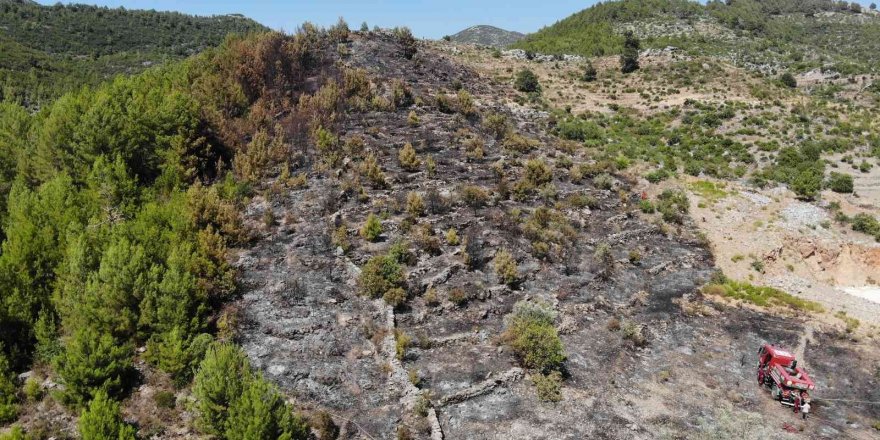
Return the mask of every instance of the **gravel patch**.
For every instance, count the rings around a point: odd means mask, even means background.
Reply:
[[[814,205],[802,202],[795,201],[784,208],[781,212],[784,221],[783,225],[789,229],[797,229],[805,227],[816,226],[820,223],[829,219],[825,211]]]

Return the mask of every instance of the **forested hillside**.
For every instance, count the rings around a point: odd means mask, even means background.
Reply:
[[[136,347],[147,347],[141,357],[180,385],[188,384],[205,353],[223,363],[237,356],[244,370],[235,372],[235,379],[254,388],[254,398],[277,395],[258,378],[248,379],[249,367],[236,351],[223,345],[210,348],[214,335],[228,330],[217,313],[235,289],[235,274],[227,262],[227,245],[246,242],[248,234],[240,221],[237,206],[249,185],[278,154],[283,134],[266,117],[277,106],[299,96],[274,92],[295,90],[294,85],[323,65],[315,29],[290,38],[275,34],[229,39],[220,47],[188,61],[149,70],[134,77],[121,77],[95,88],[68,93],[34,115],[15,103],[0,104],[0,196],[6,202],[2,221],[4,238],[0,255],[0,331],[0,387],[9,387],[14,373],[33,368],[54,372],[65,388],[54,397],[75,411],[89,407],[82,417],[109,417],[119,423],[112,401],[126,395],[138,378],[133,362]],[[16,419],[20,402],[14,388],[4,388],[0,398],[0,426]],[[301,425],[277,400],[277,433],[301,433]],[[328,102],[301,103],[302,112],[326,117]],[[216,374],[227,374],[222,365]]]
[[[619,0],[600,3],[528,36],[513,46],[532,51],[555,54],[576,54],[591,56],[619,53],[622,47],[624,30],[634,30],[647,48],[661,48],[670,45],[685,49],[693,55],[724,56],[738,62],[775,68],[781,66],[802,70],[833,65],[836,70],[848,73],[868,73],[874,70],[880,57],[880,18],[872,8],[863,8],[860,4],[829,0],[759,0],[709,1],[706,5],[690,0]]]
[[[244,34],[266,29],[252,20],[237,16],[200,17],[171,12],[141,11],[72,4],[66,5],[42,6],[36,3],[7,0],[0,0],[0,75],[0,98],[35,104],[49,100],[80,85],[94,85],[118,73],[137,73],[152,65],[188,56],[217,45],[230,33]]]

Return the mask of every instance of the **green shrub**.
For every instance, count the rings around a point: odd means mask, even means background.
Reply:
[[[422,217],[425,213],[425,205],[424,201],[422,197],[419,193],[415,192],[409,192],[407,196],[406,203],[406,209],[407,213],[413,217]]]
[[[689,203],[686,194],[680,190],[664,190],[659,197],[657,209],[662,215],[663,220],[667,222],[682,224],[684,217],[689,211]]]
[[[396,329],[395,332],[395,350],[396,358],[401,361],[406,357],[406,353],[410,346],[412,342],[412,338],[404,332],[400,330]]]
[[[531,159],[526,162],[525,167],[525,179],[534,186],[540,186],[551,181],[553,176],[550,168],[542,159]]]
[[[0,433],[0,440],[32,440],[32,437],[26,434],[22,428],[18,425],[14,425],[8,431],[4,433]]]
[[[406,59],[412,59],[416,54],[418,50],[418,44],[410,29],[406,27],[394,28],[393,32],[397,38],[401,48],[401,55]]]
[[[378,240],[382,233],[382,226],[381,222],[377,216],[372,213],[370,213],[367,218],[366,221],[362,227],[359,232],[362,237],[367,241],[374,242]]]
[[[655,184],[667,179],[673,175],[665,168],[660,168],[649,173],[644,177],[651,183],[655,183]]]
[[[415,111],[410,111],[408,115],[408,117],[407,121],[409,126],[413,127],[417,127],[419,126],[421,122],[418,116]]]
[[[188,337],[180,327],[174,327],[170,332],[155,335],[148,343],[145,358],[160,369],[170,375],[175,386],[181,388],[190,382],[194,372],[212,341],[211,334],[199,334]]]
[[[472,185],[462,185],[459,189],[459,193],[461,200],[475,211],[485,205],[488,199],[488,195],[485,190],[478,186]]]
[[[504,138],[509,129],[506,115],[498,113],[490,113],[483,118],[483,127],[497,139]]]
[[[531,378],[536,389],[539,400],[546,402],[558,402],[562,400],[561,388],[562,386],[562,374],[558,371],[553,371],[548,374],[537,373],[532,375]]]
[[[418,171],[421,165],[421,161],[418,157],[416,152],[411,143],[406,143],[400,151],[398,157],[400,165],[404,170],[412,172]]]
[[[534,72],[528,69],[522,69],[517,73],[514,84],[516,90],[526,93],[535,93],[540,91],[540,85],[537,77]]]
[[[634,322],[628,321],[621,324],[621,331],[623,339],[631,341],[635,347],[643,347],[647,344],[647,340],[644,334],[644,327]]]
[[[472,95],[463,89],[458,91],[457,96],[457,109],[459,113],[466,117],[472,117],[477,114],[477,112]]]
[[[554,326],[556,314],[546,303],[533,303],[521,301],[514,305],[513,312],[506,317],[506,328],[504,337],[523,366],[545,374],[560,370],[566,358],[562,342]]]
[[[791,73],[787,72],[781,75],[779,79],[782,84],[787,87],[792,88],[796,88],[798,84],[796,79]]]
[[[876,236],[880,236],[880,222],[872,216],[866,213],[860,213],[852,217],[851,222],[851,226],[854,231],[860,232]]]
[[[847,174],[832,172],[829,177],[827,185],[832,191],[840,193],[852,193],[854,188],[853,177]]]
[[[653,214],[656,210],[654,205],[650,200],[644,199],[639,201],[639,206],[641,211],[646,214]]]
[[[614,271],[615,261],[612,250],[609,244],[605,242],[602,242],[597,245],[593,255],[593,258],[598,267],[598,272],[597,276],[601,279],[606,280],[610,279]]]
[[[369,154],[362,163],[360,167],[360,174],[364,177],[371,183],[373,187],[379,189],[387,187],[387,180],[385,175],[378,163],[378,161],[373,154]]]
[[[335,247],[342,249],[343,253],[348,252],[351,247],[351,243],[348,238],[348,229],[347,225],[343,223],[338,227],[332,231],[331,236],[331,244]]]
[[[392,289],[401,288],[404,280],[403,270],[393,256],[389,255],[371,257],[362,269],[358,282],[362,294],[370,298],[384,298]],[[387,298],[395,300],[400,297],[400,292],[394,292]]]
[[[609,190],[613,188],[614,182],[614,178],[607,174],[603,173],[595,176],[592,181],[594,186],[599,189],[605,190]]]
[[[99,391],[81,415],[78,423],[80,436],[81,440],[135,440],[135,429],[123,421],[120,412],[119,405],[108,397],[103,391]]]
[[[502,248],[496,255],[493,261],[493,265],[495,273],[499,280],[499,281],[512,287],[516,286],[519,281],[519,274],[516,261],[510,253],[506,250]]]
[[[383,300],[389,305],[396,308],[402,305],[406,302],[407,298],[407,294],[405,290],[399,287],[395,287],[386,291],[383,295]]]
[[[790,184],[790,188],[798,197],[809,200],[814,199],[820,190],[822,185],[823,179],[822,173],[813,168],[805,168],[798,173]]]
[[[451,228],[446,231],[445,237],[447,244],[451,246],[456,246],[460,244],[460,240],[457,232],[455,228]]]
[[[36,402],[42,399],[44,393],[42,387],[41,383],[41,379],[37,376],[32,376],[27,378],[25,382],[22,390],[26,400],[31,403]]]

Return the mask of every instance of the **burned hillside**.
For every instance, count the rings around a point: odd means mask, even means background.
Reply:
[[[803,342],[801,320],[707,302],[699,291],[715,274],[711,254],[687,216],[687,204],[669,193],[664,220],[644,215],[630,181],[615,175],[613,164],[592,159],[578,145],[546,134],[553,121],[542,111],[515,104],[509,85],[494,84],[442,54],[421,46],[411,58],[414,42],[391,34],[353,35],[350,41],[328,45],[326,65],[339,70],[339,84],[325,82],[312,99],[325,96],[329,87],[346,91],[327,125],[312,126],[309,137],[288,160],[290,169],[256,183],[263,191],[247,206],[247,222],[260,233],[253,245],[241,249],[236,265],[242,274],[243,296],[237,303],[240,344],[265,375],[312,412],[329,412],[342,427],[343,438],[392,438],[402,432],[417,438],[709,438],[729,432],[786,437],[778,417],[799,424],[808,438],[831,438],[847,428],[842,420],[868,420],[879,415],[871,408],[827,404],[835,418],[800,422],[758,389],[754,379],[754,353],[763,341],[795,346]],[[509,315],[523,302],[550,309],[566,355],[560,371],[561,389],[546,394],[542,372],[528,367],[509,343]],[[374,275],[374,262],[394,274],[378,292],[364,274]],[[807,357],[827,355],[808,346]],[[826,344],[853,349],[845,342],[822,341]],[[280,126],[296,126],[281,115]],[[826,386],[831,375],[817,379]]]

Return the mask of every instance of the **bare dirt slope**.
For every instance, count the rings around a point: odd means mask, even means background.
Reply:
[[[387,189],[365,187],[365,194],[352,193],[337,176],[306,164],[300,170],[308,175],[307,188],[284,190],[270,200],[255,198],[247,210],[248,222],[263,229],[261,237],[237,258],[244,282],[239,339],[254,364],[304,408],[328,410],[342,427],[342,439],[394,439],[399,426],[407,426],[414,438],[479,439],[830,438],[869,438],[880,408],[819,400],[816,417],[803,421],[773,401],[755,382],[754,353],[763,341],[793,347],[802,345],[820,389],[818,397],[880,400],[874,369],[880,364],[880,353],[869,344],[855,343],[830,328],[820,327],[806,340],[803,320],[703,299],[697,289],[715,273],[714,257],[691,220],[679,227],[662,227],[637,212],[638,193],[629,180],[613,176],[608,190],[588,179],[576,184],[563,169],[553,170],[554,195],[533,193],[517,200],[502,197],[492,163],[499,163],[509,183],[523,177],[525,158],[541,159],[551,164],[563,154],[575,162],[588,160],[577,151],[564,152],[560,142],[546,134],[544,114],[507,103],[511,90],[425,46],[412,61],[400,57],[396,39],[382,35],[349,42],[339,62],[367,70],[377,87],[398,79],[409,85],[417,99],[411,108],[339,115],[336,131],[343,138],[362,137],[365,149],[375,154],[390,183]],[[530,378],[500,339],[506,314],[521,300],[548,302],[559,314],[557,325],[568,355],[561,403],[541,403]],[[406,268],[409,302],[398,310],[359,295],[356,280],[367,258],[384,252],[401,238],[407,241],[412,256]],[[534,148],[520,154],[504,148],[482,121],[493,111],[506,115],[510,129],[534,141]],[[460,86],[474,95],[480,116],[466,117],[441,110],[435,96]],[[539,206],[559,217],[543,226],[553,251],[539,259],[524,225]],[[492,258],[503,247],[516,257],[522,282],[514,290],[502,284],[492,269]],[[401,170],[397,157],[400,146],[412,142],[422,160],[433,157],[436,172]],[[369,212],[382,214],[383,236],[378,243],[367,243],[356,235]],[[478,185],[491,194],[485,207],[465,206],[459,196],[461,184]],[[408,192],[420,192],[429,201],[425,215],[410,224],[404,211]],[[483,158],[467,158],[462,129],[484,142]],[[331,244],[331,232],[345,224],[352,247],[348,252]],[[610,245],[614,259],[609,270],[593,257],[601,242]],[[447,243],[441,235],[452,227],[472,245],[467,249]],[[573,196],[590,196],[592,208],[570,203]],[[404,334],[413,341],[400,352],[395,344]],[[470,268],[463,261],[465,251],[473,258]],[[409,112],[417,114],[419,123],[410,123]],[[556,231],[565,224],[572,232]]]

